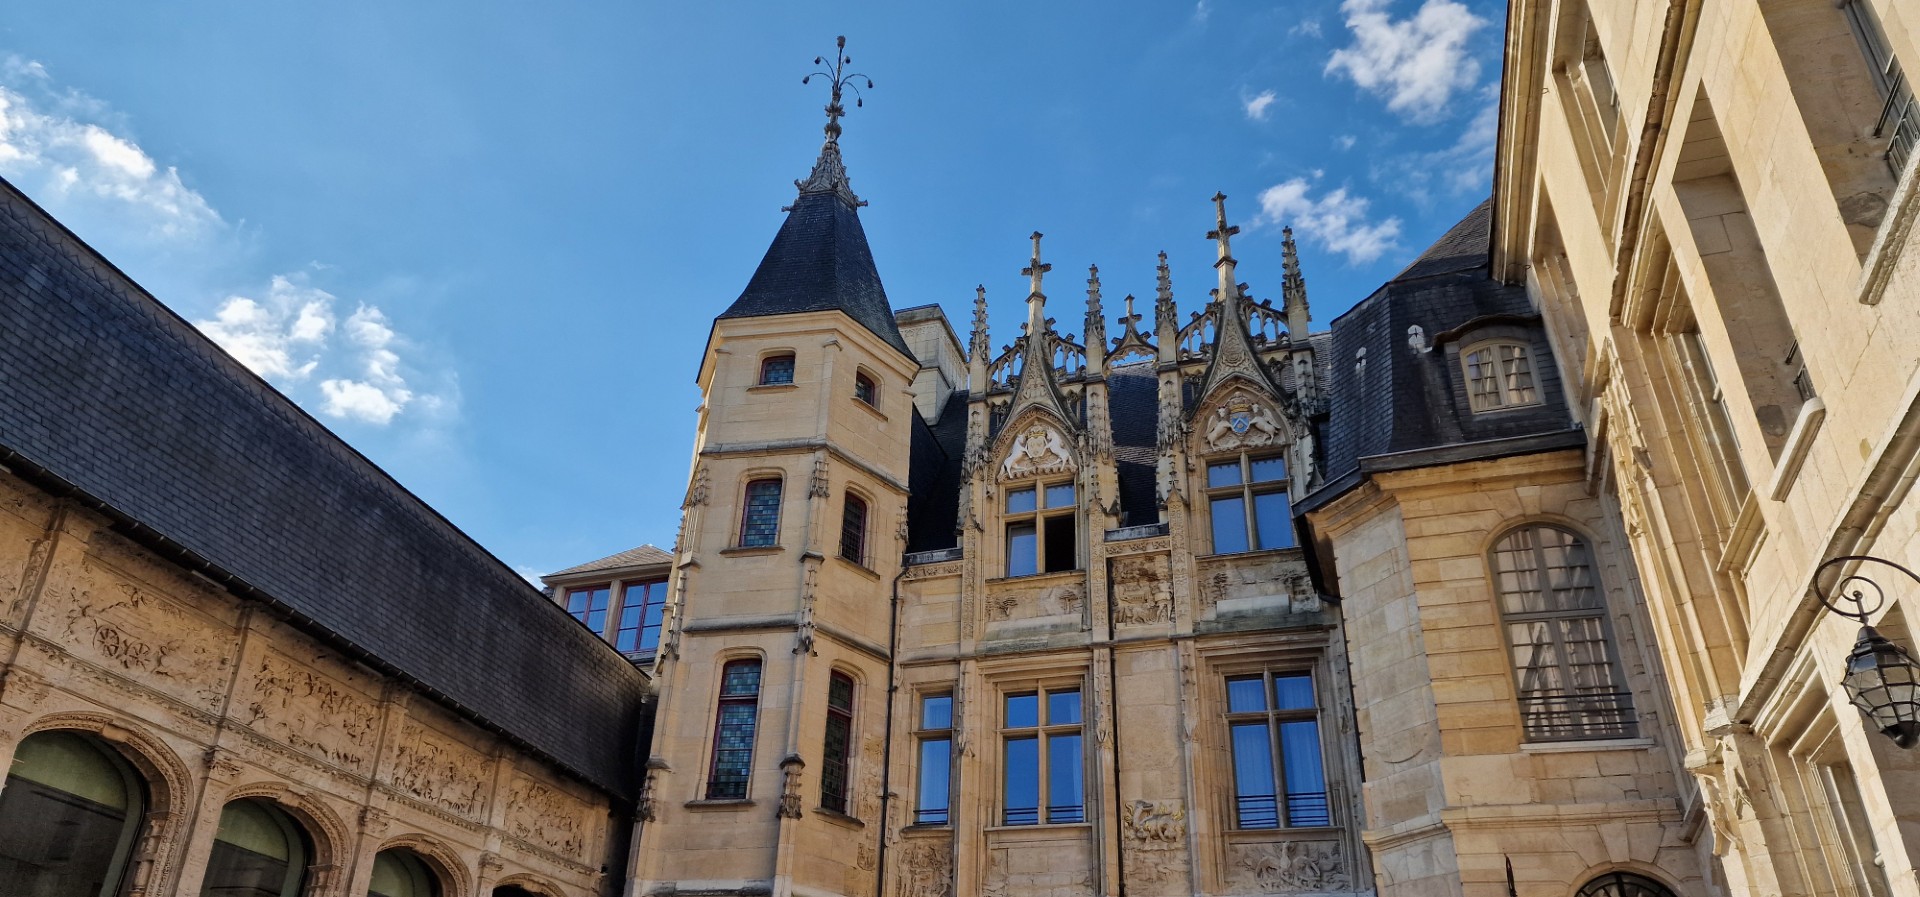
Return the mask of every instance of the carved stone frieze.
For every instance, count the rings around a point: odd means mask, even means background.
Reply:
[[[987,616],[989,621],[996,622],[1030,618],[1079,615],[1085,600],[1085,583],[1075,580],[1023,586],[1002,585],[991,588],[987,601]]]
[[[916,581],[962,575],[966,570],[966,563],[962,561],[922,565],[909,568],[903,581]]]
[[[1202,612],[1209,612],[1225,601],[1243,601],[1272,610],[1296,613],[1311,613],[1321,609],[1321,603],[1313,589],[1302,561],[1290,555],[1268,554],[1219,558],[1203,562],[1200,570],[1201,582],[1198,600]]]
[[[1144,882],[1170,882],[1180,880],[1188,868],[1185,805],[1179,801],[1134,800],[1124,807],[1122,822],[1124,873],[1128,878]]]
[[[516,776],[507,798],[506,829],[516,838],[574,861],[581,859],[587,841],[588,827],[584,817],[585,805],[553,787],[523,776]]]
[[[987,874],[982,893],[985,897],[1091,897],[1095,892],[1095,879],[1088,852],[1083,844],[1062,850],[1065,845],[994,848],[990,850]]]
[[[228,653],[234,641],[232,631],[164,595],[126,582],[114,582],[111,574],[83,562],[76,567],[49,576],[60,584],[47,588],[53,606],[46,607],[51,639],[69,652],[148,687],[180,698],[205,713],[220,707],[232,659]]]
[[[1114,559],[1113,566],[1114,623],[1119,626],[1140,625],[1169,622],[1172,617],[1172,587],[1168,556],[1162,554],[1129,556]]]
[[[380,719],[379,707],[359,690],[270,649],[252,672],[251,699],[235,714],[239,720],[266,737],[355,773],[368,772]]]
[[[487,758],[418,723],[409,722],[404,726],[389,774],[390,784],[397,789],[422,801],[467,819],[478,819],[484,810],[485,778],[490,765]]]
[[[1351,880],[1340,844],[1336,841],[1310,841],[1289,840],[1269,844],[1229,846],[1230,879],[1240,889],[1252,889],[1275,893],[1309,892],[1347,889]]]
[[[905,842],[899,847],[900,865],[898,894],[902,897],[953,897],[953,862],[951,846],[944,840],[914,839]]]
[[[1043,423],[1034,423],[1015,436],[1010,449],[1000,467],[1001,479],[1014,479],[1073,471],[1077,466],[1065,437],[1056,428]]]
[[[1105,552],[1111,557],[1141,554],[1164,553],[1171,550],[1171,539],[1163,536],[1149,539],[1110,543],[1104,546]]]

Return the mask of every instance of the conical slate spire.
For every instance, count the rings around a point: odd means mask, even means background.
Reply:
[[[745,290],[719,318],[724,319],[839,310],[909,357],[913,356],[900,334],[857,213],[860,202],[849,189],[838,146],[843,89],[858,90],[852,79],[866,80],[864,76],[845,73],[844,66],[851,60],[836,50],[832,70],[810,74],[803,82],[816,75],[829,78],[832,84],[825,141],[810,178],[795,182],[801,192]],[[844,37],[836,45],[844,49]]]

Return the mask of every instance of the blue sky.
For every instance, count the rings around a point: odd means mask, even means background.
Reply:
[[[1052,315],[1078,332],[1088,263],[1099,263],[1110,316],[1127,293],[1151,297],[1155,251],[1168,251],[1181,313],[1199,308],[1212,285],[1211,194],[1227,192],[1241,274],[1256,297],[1279,299],[1281,224],[1296,228],[1318,329],[1387,279],[1488,192],[1503,6],[1491,0],[1186,0],[1171,3],[703,4],[307,3],[84,4],[22,0],[0,25],[0,171],[138,280],[518,570],[539,573],[673,536],[690,461],[697,363],[710,322],[744,287],[818,149],[825,89],[800,80],[843,33],[855,65],[876,83],[846,121],[845,156],[881,273],[896,309],[938,301],[964,337],[975,283],[988,287],[997,347],[1018,330],[1029,232],[1045,231]]]

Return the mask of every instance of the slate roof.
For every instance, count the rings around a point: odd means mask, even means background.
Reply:
[[[1570,433],[1572,425],[1545,332],[1522,286],[1504,285],[1489,276],[1491,201],[1480,204],[1397,276],[1333,321],[1326,359],[1331,378],[1329,417],[1323,437],[1327,485],[1301,505],[1309,508],[1354,485],[1364,459],[1447,446],[1511,446],[1516,438]],[[1534,378],[1544,400],[1537,406],[1476,416],[1469,411],[1457,357],[1458,341],[1441,345],[1439,340],[1465,327],[1500,326],[1503,333],[1525,340],[1532,349]],[[1428,349],[1417,350],[1409,343],[1411,327],[1419,327]]]
[[[915,409],[910,450],[908,523],[908,552],[922,552],[954,547],[958,544],[958,512],[966,434],[967,393],[960,390],[949,399],[938,420],[929,424]]]
[[[411,683],[448,707],[506,736],[620,799],[632,799],[648,683],[632,664],[463,533],[134,283],[12,186],[0,179],[0,456],[0,462],[47,489],[100,509],[126,534],[258,601],[337,649]]]
[[[902,338],[886,296],[856,209],[832,192],[800,194],[743,293],[718,317],[722,319],[840,310],[910,358],[914,357]]]
[[[548,574],[543,579],[654,564],[670,564],[674,558],[671,553],[650,544],[643,545],[593,561],[573,566]]]

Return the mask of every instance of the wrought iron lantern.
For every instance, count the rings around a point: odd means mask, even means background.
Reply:
[[[1887,604],[1886,594],[1877,582],[1855,571],[1838,581],[1830,592],[1820,589],[1821,576],[1830,568],[1849,562],[1870,562],[1891,567],[1920,585],[1920,576],[1903,565],[1877,557],[1852,555],[1832,558],[1816,569],[1814,576],[1816,596],[1830,612],[1859,621],[1862,627],[1855,645],[1848,656],[1842,683],[1851,701],[1873,725],[1900,747],[1909,748],[1920,742],[1920,665],[1907,651],[1878,633],[1867,621]]]

